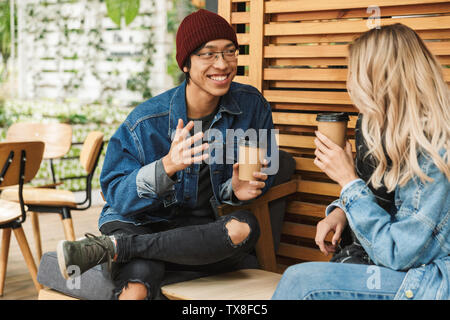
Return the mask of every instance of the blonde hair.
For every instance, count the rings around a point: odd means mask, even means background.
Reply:
[[[432,180],[419,167],[418,158],[419,152],[431,157],[438,169],[450,180],[449,157],[450,122],[449,101],[450,103],[449,90],[443,78],[441,66],[416,33],[411,29],[401,24],[394,24],[371,30],[363,34],[349,46],[349,64],[347,86],[350,97],[355,105],[363,115],[361,130],[368,147],[367,156],[372,156],[377,166],[369,180],[375,188],[379,188],[383,183],[390,192],[398,185],[403,186],[416,175],[423,182]],[[443,157],[439,154],[441,149],[445,149]]]

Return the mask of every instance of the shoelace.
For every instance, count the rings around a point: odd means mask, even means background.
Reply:
[[[90,233],[85,233],[85,237],[90,240],[92,241],[103,249],[103,253],[99,260],[97,261],[96,265],[101,264],[106,254],[108,266],[108,270],[111,271],[112,260],[110,252],[109,253],[110,249],[102,243],[99,239],[99,237],[94,235]],[[95,248],[91,250],[87,250],[88,259],[91,260],[91,257],[94,258],[97,256]]]

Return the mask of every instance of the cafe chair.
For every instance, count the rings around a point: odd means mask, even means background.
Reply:
[[[37,281],[37,268],[24,233],[22,226],[26,219],[26,206],[24,203],[23,194],[24,184],[32,180],[38,171],[41,163],[44,150],[44,143],[40,141],[29,141],[25,142],[0,142],[0,186],[19,185],[14,190],[19,201],[15,202],[3,199],[0,199],[0,229],[2,229],[2,237],[0,251],[0,296],[3,295],[9,250],[11,233],[13,231],[35,286],[38,292],[43,287]]]
[[[58,181],[55,175],[54,160],[61,158],[69,152],[72,142],[72,126],[64,123],[42,123],[20,122],[11,125],[7,130],[6,141],[38,141],[36,140],[43,141],[45,144],[43,159],[50,161],[50,166],[52,177],[52,182],[53,183],[42,187],[54,187],[63,183]]]
[[[77,203],[74,193],[68,190],[48,188],[26,187],[23,191],[23,196],[24,202],[28,207],[30,212],[41,213],[56,213],[60,214],[66,239],[71,241],[75,240],[75,235],[71,213],[72,210],[86,210],[91,206],[92,198],[92,180],[103,146],[103,133],[97,131],[93,131],[88,134],[83,144],[79,159],[81,165],[87,174],[75,178],[80,179],[86,179],[85,197],[83,201]],[[39,223],[37,218],[32,225],[35,239],[38,258],[40,259],[42,255],[42,249]],[[16,189],[8,188],[1,193],[1,199],[12,201],[19,202]]]

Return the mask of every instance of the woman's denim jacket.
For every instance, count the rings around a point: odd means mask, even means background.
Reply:
[[[101,188],[107,202],[102,211],[99,220],[99,227],[107,222],[114,221],[128,222],[137,225],[153,222],[170,220],[183,213],[183,208],[193,207],[197,199],[198,176],[200,164],[194,164],[179,172],[171,179],[163,171],[161,158],[168,154],[179,117],[187,124],[185,95],[186,81],[179,86],[150,99],[135,108],[110,139],[107,150],[100,178]],[[267,143],[267,151],[268,160],[272,160],[271,145],[277,151],[270,106],[258,90],[254,87],[233,82],[228,93],[221,97],[217,113],[211,125],[209,133],[199,144],[208,141],[210,151],[210,169],[213,192],[216,203],[228,203],[234,205],[241,203],[233,196],[231,185],[232,165],[237,162],[237,140],[245,134],[250,134],[250,127]],[[273,175],[270,174],[262,193],[267,191],[273,181]],[[161,177],[156,173],[161,171],[165,174]],[[277,161],[272,161],[275,167]]]
[[[391,214],[383,210],[377,203],[372,192],[360,178],[346,185],[341,192],[340,198],[328,206],[326,212],[327,216],[337,206],[344,210],[350,226],[368,254],[375,264],[399,271],[405,271],[406,275],[396,295],[395,299],[450,299],[450,229],[449,225],[450,195],[450,182],[429,157],[421,154],[418,159],[420,167],[425,174],[434,180],[423,184],[418,177],[410,180],[405,186],[395,188],[395,205]]]

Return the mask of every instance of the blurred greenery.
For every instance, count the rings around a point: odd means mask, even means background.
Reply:
[[[11,122],[7,116],[5,109],[5,101],[2,99],[0,99],[0,127],[8,126],[12,123]]]
[[[169,34],[172,34],[174,44],[175,43],[177,29],[183,18],[187,15],[197,10],[198,8],[192,4],[191,0],[170,0],[172,3],[172,9],[167,11],[167,29]],[[176,46],[174,45],[172,51],[168,55],[167,72],[171,77],[175,85],[179,85],[184,79],[184,73],[180,69],[177,63],[176,58]]]
[[[153,55],[155,51],[155,46],[153,42],[153,37],[151,33],[147,37],[147,39],[142,48],[144,64],[144,66],[141,71],[136,73],[132,74],[128,80],[126,85],[128,90],[138,92],[141,94],[143,99],[146,100],[153,96],[149,85],[149,81],[151,76],[151,69],[153,65]],[[130,105],[135,105],[139,103],[139,101],[135,101]]]
[[[11,32],[10,9],[10,0],[0,0],[0,52],[3,66],[0,75],[0,82],[4,80],[7,76],[7,63],[10,57],[11,53]]]
[[[72,140],[74,143],[66,157],[75,157],[64,160],[58,159],[54,161],[55,171],[57,177],[81,176],[85,174],[83,167],[80,164],[79,157],[82,145],[89,132],[96,130],[104,133],[104,140],[108,141],[112,135],[123,121],[131,110],[130,108],[114,107],[99,104],[85,105],[81,105],[72,101],[62,102],[41,100],[37,101],[15,100],[4,100],[0,99],[0,141],[5,140],[7,129],[12,123],[19,122],[40,122],[44,123],[55,122],[63,122],[71,124],[73,129]],[[51,182],[51,170],[48,162],[44,160],[36,177],[33,181],[32,185],[40,185]],[[83,190],[85,187],[85,179],[65,180],[59,188],[75,191]],[[93,181],[93,188],[97,189],[100,188],[99,181],[99,177],[106,149],[105,144]]]

